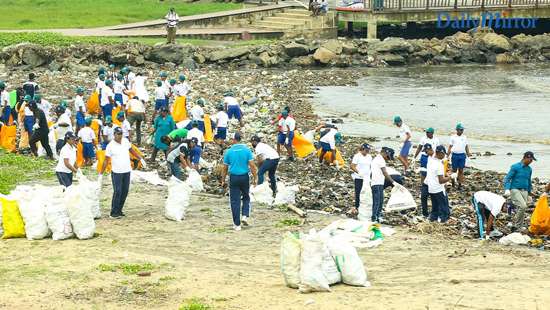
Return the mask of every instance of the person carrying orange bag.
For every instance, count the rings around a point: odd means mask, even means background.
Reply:
[[[90,96],[88,100],[86,105],[86,109],[89,114],[97,115],[100,111],[99,106],[99,93],[96,91],[94,91]]]

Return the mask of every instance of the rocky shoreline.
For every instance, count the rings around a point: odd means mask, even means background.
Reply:
[[[25,43],[4,47],[0,53],[0,63],[12,69],[46,67],[53,71],[64,69],[71,71],[94,71],[99,64],[114,63],[118,65],[129,65],[143,67],[158,65],[177,66],[192,70],[212,65],[224,68],[247,68],[270,67],[291,68],[314,67],[370,67],[416,65],[433,65],[465,63],[484,64],[506,64],[547,62],[550,58],[550,34],[532,36],[521,34],[510,38],[497,34],[488,29],[466,33],[460,32],[444,38],[406,40],[401,38],[387,38],[382,41],[375,39],[335,39],[326,41],[299,39],[263,45],[234,47],[229,48],[158,44],[154,46],[132,43],[109,45],[73,45],[66,47],[54,47]]]

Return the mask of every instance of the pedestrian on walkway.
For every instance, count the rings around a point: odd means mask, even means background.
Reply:
[[[165,17],[167,23],[166,27],[167,31],[167,43],[170,44],[175,44],[175,41],[177,29],[177,25],[179,21],[179,17],[175,11],[174,8],[170,8],[170,9],[168,13]]]
[[[403,143],[401,148],[399,158],[398,156],[399,161],[403,164],[404,170],[405,175],[407,175],[409,166],[408,156],[412,145],[411,141],[412,135],[410,128],[404,123],[400,116],[395,116],[393,120],[394,125],[395,125],[400,129],[399,133],[399,137]]]
[[[64,135],[64,139],[62,140],[64,144],[61,148],[59,155],[58,163],[55,170],[57,178],[60,184],[66,187],[71,186],[73,181],[73,176],[77,171],[78,167],[76,165],[77,152],[77,148],[78,138],[71,130]]]
[[[427,174],[425,179],[425,183],[428,187],[428,191],[432,202],[432,209],[429,218],[429,220],[433,222],[438,220],[442,223],[446,222],[450,216],[450,211],[448,199],[444,186],[451,178],[450,176],[445,174],[443,162],[441,161],[446,157],[445,147],[441,145],[436,148],[435,156],[428,157]],[[427,154],[432,154],[429,150]]]
[[[32,154],[37,157],[38,156],[38,152],[36,144],[39,141],[46,152],[48,159],[53,160],[53,154],[49,144],[49,138],[48,136],[49,132],[48,123],[44,112],[40,109],[38,107],[35,101],[31,99],[30,104],[30,109],[34,115],[35,123],[32,128],[33,130],[32,135],[29,140]]]
[[[464,181],[464,170],[466,162],[467,157],[471,157],[468,142],[465,134],[464,133],[464,126],[460,123],[458,123],[455,128],[456,130],[456,134],[452,135],[450,139],[449,146],[447,153],[451,158],[452,172],[458,172],[458,189],[460,190]],[[454,187],[454,178],[452,181]]]
[[[524,226],[525,213],[527,206],[531,201],[532,191],[532,184],[531,180],[532,174],[532,169],[529,165],[536,159],[532,151],[525,152],[521,161],[512,165],[503,182],[505,190],[504,197],[511,197],[512,202],[518,209],[513,222],[513,228],[518,229]]]
[[[371,168],[372,157],[369,153],[371,148],[369,144],[365,143],[360,147],[358,152],[353,156],[350,167],[353,172],[351,176],[354,181],[355,197],[355,201],[354,206],[349,212],[353,215],[357,214],[360,202],[360,194],[366,179],[368,186],[370,186],[370,182]]]
[[[391,177],[387,171],[386,160],[394,160],[394,149],[387,147],[382,147],[380,153],[371,161],[371,182],[370,180],[373,201],[371,221],[380,223],[383,221],[382,216],[382,211],[384,199],[384,184],[386,180],[396,186],[397,184]]]
[[[280,158],[278,152],[273,148],[267,144],[262,142],[260,137],[255,135],[251,139],[251,143],[254,149],[259,168],[258,173],[258,186],[264,182],[264,176],[267,171],[270,182],[270,187],[273,193],[273,197],[275,197],[277,191],[276,176],[276,172]]]
[[[114,130],[114,140],[109,143],[105,152],[105,159],[100,171],[101,176],[110,162],[112,169],[111,177],[113,186],[113,192],[110,216],[111,218],[118,219],[125,215],[122,211],[129,190],[131,166],[130,154],[136,158],[141,162],[143,168],[146,168],[146,164],[143,158],[131,147],[131,143],[125,138],[123,138],[123,129],[117,126]]]
[[[221,182],[222,187],[225,187],[226,177],[229,171],[229,179],[230,201],[234,228],[237,232],[241,230],[241,221],[244,226],[249,226],[250,208],[250,198],[249,194],[250,184],[256,185],[256,167],[253,155],[251,151],[246,145],[241,143],[241,133],[235,132],[232,138],[232,146],[226,152],[224,156],[224,166],[222,171]],[[250,171],[252,174],[252,181],[250,181],[249,175]],[[241,199],[242,201],[242,220],[241,217]]]

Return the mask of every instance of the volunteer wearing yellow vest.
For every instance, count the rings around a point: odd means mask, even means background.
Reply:
[[[125,215],[122,211],[124,204],[128,194],[130,182],[131,165],[130,154],[131,154],[139,160],[144,168],[146,168],[146,164],[143,158],[131,147],[131,143],[125,138],[123,138],[123,130],[119,127],[115,127],[114,132],[114,140],[109,143],[105,152],[105,161],[104,161],[100,171],[101,176],[110,162],[112,169],[111,177],[113,186],[113,192],[110,216],[111,218],[118,219]]]

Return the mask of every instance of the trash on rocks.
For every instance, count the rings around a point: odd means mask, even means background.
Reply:
[[[527,244],[531,239],[530,237],[526,235],[522,235],[521,233],[515,232],[499,239],[499,243],[505,245],[520,245]]]
[[[185,210],[189,205],[190,195],[192,191],[191,187],[189,186],[187,182],[184,182],[173,176],[172,176],[168,183],[168,197],[165,204],[165,217],[168,219],[180,222],[185,218]]]

